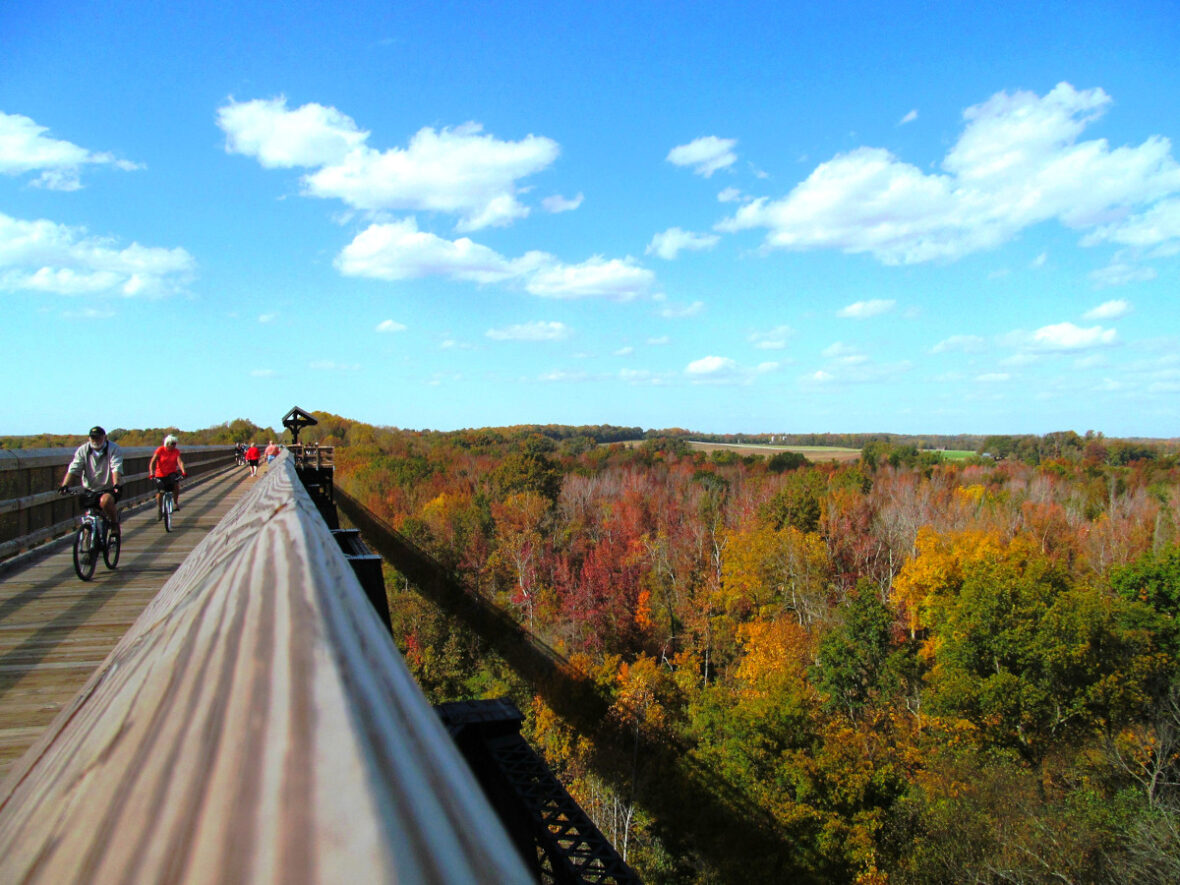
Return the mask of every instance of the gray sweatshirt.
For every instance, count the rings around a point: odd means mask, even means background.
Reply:
[[[79,446],[66,473],[77,475],[81,474],[83,487],[92,490],[107,488],[113,485],[112,472],[122,474],[123,460],[120,447],[108,439],[100,450],[93,449],[88,442]]]

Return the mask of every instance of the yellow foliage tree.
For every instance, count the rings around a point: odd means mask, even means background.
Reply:
[[[809,629],[826,614],[830,565],[826,546],[819,534],[803,532],[791,525],[777,530],[771,526],[763,525],[728,533],[722,570],[721,606],[726,613],[740,621],[753,617],[767,618],[785,610],[794,613],[800,624]]]

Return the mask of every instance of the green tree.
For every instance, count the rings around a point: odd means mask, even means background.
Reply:
[[[966,562],[957,591],[938,595],[933,604],[935,663],[930,675],[932,712],[972,723],[983,744],[1010,749],[1035,768],[1039,767],[1051,749],[1133,719],[1149,700],[1151,686],[1157,681],[1164,659],[1156,652],[1150,632],[1136,627],[1116,603],[1092,588],[1071,586],[1065,574],[1025,542],[1014,543],[1003,557]]]
[[[881,600],[874,583],[862,578],[837,609],[843,619],[821,637],[819,644],[816,664],[811,668],[810,677],[829,709],[840,709],[853,719],[875,698],[879,691],[897,683],[902,654],[895,641],[896,614]]]

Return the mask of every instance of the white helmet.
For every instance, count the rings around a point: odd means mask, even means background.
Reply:
[[[169,433],[164,439],[164,446],[173,446],[177,444],[178,440],[176,436]]]

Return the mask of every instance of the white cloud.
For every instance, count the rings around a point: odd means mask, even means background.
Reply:
[[[1107,301],[1083,314],[1083,318],[1087,320],[1107,320],[1120,318],[1130,313],[1132,309],[1130,302],[1123,299]]]
[[[665,160],[679,166],[692,166],[694,173],[707,178],[720,169],[730,166],[738,159],[733,150],[737,143],[736,139],[724,139],[713,136],[704,136],[684,145],[675,147],[668,154]]]
[[[580,207],[584,199],[584,195],[580,193],[574,198],[568,199],[561,195],[552,195],[543,199],[541,202],[543,208],[547,211],[555,214],[575,210]]]
[[[750,333],[748,340],[758,349],[774,350],[785,349],[788,339],[796,333],[789,325],[781,325],[767,331]]]
[[[719,241],[720,237],[715,234],[701,234],[685,231],[678,227],[673,227],[661,233],[657,233],[646,248],[645,254],[655,254],[659,257],[668,260],[674,260],[681,250],[699,251],[710,249]]]
[[[1106,267],[1089,273],[1089,278],[1097,288],[1106,288],[1125,285],[1131,283],[1148,281],[1156,278],[1157,272],[1154,268],[1142,265],[1136,265],[1116,260]]]
[[[1115,343],[1117,335],[1115,329],[1105,329],[1100,326],[1082,328],[1068,322],[1041,327],[1031,336],[1034,346],[1051,351],[1071,351],[1111,345]]]
[[[743,371],[734,360],[725,357],[713,356],[707,356],[687,364],[684,373],[691,377],[694,383],[726,384],[740,382],[748,380],[748,373]]]
[[[727,203],[732,202],[738,202],[742,200],[742,193],[739,189],[732,187],[727,187],[718,193],[717,198],[719,202]]]
[[[1180,194],[1180,168],[1170,154],[1170,141],[1156,135],[1137,147],[1111,148],[1105,140],[1078,141],[1082,131],[1104,113],[1111,100],[1101,89],[1079,90],[1063,82],[1043,97],[1024,91],[997,94],[964,112],[964,132],[943,160],[941,173],[929,174],[880,148],[862,147],[824,162],[782,199],[756,199],[716,227],[724,231],[766,228],[765,247],[801,250],[836,249],[850,253],[869,253],[887,265],[951,260],[1000,245],[1032,225],[1054,219],[1074,229],[1098,228],[1097,238],[1133,240],[1157,246],[1172,234],[1173,211],[1167,198]],[[1110,226],[1131,207],[1143,207],[1142,213]]]
[[[259,324],[270,324],[277,318],[278,314],[276,313],[267,313],[259,315],[258,320]]]
[[[624,346],[613,351],[612,355],[618,357],[624,357],[634,355],[634,346]]]
[[[698,300],[686,305],[680,305],[674,304],[665,306],[658,311],[661,317],[673,319],[686,318],[698,315],[703,312],[705,306],[703,302]]]
[[[890,311],[897,305],[895,300],[872,299],[853,303],[839,310],[836,315],[844,318],[865,319],[881,315]]]
[[[572,372],[564,370],[554,370],[538,376],[538,380],[544,382],[567,382],[576,383],[591,380],[591,376],[587,373],[583,371],[578,371]]]
[[[1003,383],[1012,379],[1010,373],[985,373],[975,377],[976,382],[989,384],[996,383]]]
[[[260,378],[273,378],[278,377],[278,373],[272,369],[255,369],[250,372],[251,377]]]
[[[285,96],[272,99],[259,99],[243,102],[232,100],[218,110],[217,124],[227,135],[226,152],[255,157],[264,168],[325,167],[344,163],[351,152],[362,148],[371,133],[360,130],[352,119],[335,108],[309,103],[293,110],[287,108]]]
[[[622,259],[606,259],[601,256],[595,256],[585,261],[572,265],[560,263],[554,259],[538,267],[529,269],[525,283],[525,290],[538,296],[565,299],[592,297],[603,297],[614,300],[626,301],[648,293],[656,280],[652,272],[638,265],[629,257]]]
[[[830,359],[847,359],[861,356],[861,352],[856,347],[837,341],[830,345],[822,351],[822,355]]]
[[[464,237],[452,241],[420,230],[412,217],[401,221],[371,225],[344,248],[336,260],[337,269],[346,276],[368,277],[392,281],[437,275],[481,284],[504,283],[518,285],[536,296],[563,299],[599,297],[624,301],[648,294],[655,281],[655,275],[629,258],[611,260],[596,255],[579,264],[565,264],[550,254],[534,251],[516,259],[509,259],[489,248]]]
[[[394,333],[404,331],[408,328],[404,325],[391,319],[386,319],[378,324],[374,330],[381,333]]]
[[[182,290],[192,278],[196,265],[191,255],[182,248],[168,249],[142,246],[136,242],[120,249],[112,239],[92,236],[83,228],[70,227],[47,220],[25,221],[0,213],[0,290],[27,290],[69,295],[100,294],[126,297],[167,295]]]
[[[986,343],[983,338],[973,335],[954,335],[943,340],[932,347],[930,353],[935,354],[953,352],[978,352],[983,350]]]
[[[534,321],[529,323],[513,325],[500,329],[491,329],[486,332],[486,336],[494,340],[533,341],[557,341],[569,338],[570,330],[564,323],[554,322]]]
[[[409,218],[401,221],[371,225],[344,248],[336,260],[337,269],[346,276],[371,277],[390,281],[439,275],[479,283],[500,282],[518,277],[524,272],[524,264],[512,262],[493,250],[464,237],[452,241],[418,229],[415,219]]]
[[[899,121],[898,125],[906,125],[918,119],[918,111],[915,108],[903,116]]]
[[[0,110],[0,174],[16,176],[34,172],[41,172],[33,185],[52,190],[71,191],[81,188],[80,171],[84,165],[112,165],[123,170],[133,170],[141,167],[136,164],[118,159],[109,153],[95,153],[66,141],[47,137],[48,128],[40,125],[30,118],[19,114],[6,114]]]
[[[356,209],[368,211],[397,210],[441,212],[458,216],[456,230],[469,231],[508,224],[529,214],[529,208],[519,202],[519,180],[546,168],[556,160],[560,147],[550,139],[530,134],[519,141],[504,141],[483,133],[481,125],[471,122],[452,128],[422,128],[412,136],[407,147],[380,151],[367,146],[371,133],[360,130],[352,119],[336,109],[312,103],[289,111],[284,97],[239,102],[232,100],[218,111],[218,124],[227,134],[226,151],[254,157],[266,168],[311,168],[302,178],[305,195],[339,200]]]

